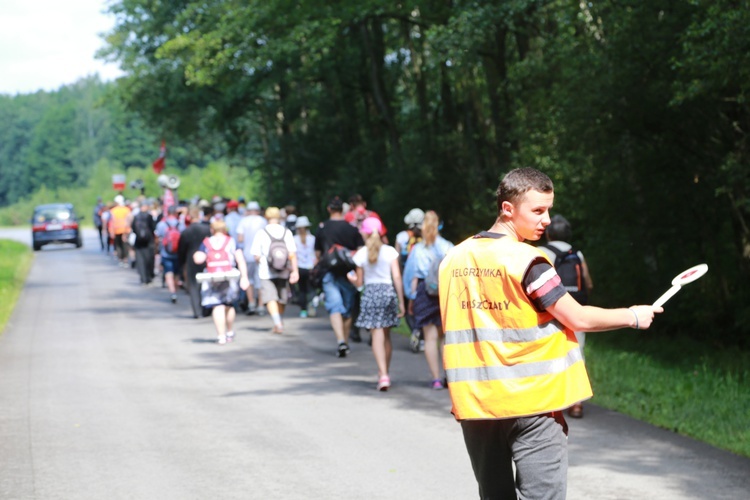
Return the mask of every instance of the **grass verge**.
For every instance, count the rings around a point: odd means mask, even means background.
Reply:
[[[593,403],[613,410],[743,456],[750,457],[750,352],[707,345],[683,337],[667,338],[647,332],[635,333],[619,332],[588,334],[586,342],[586,364],[594,390]],[[394,332],[408,337],[410,331],[403,320]]]
[[[29,247],[19,242],[0,239],[0,335],[3,332],[18,299],[33,258],[33,253]]]
[[[586,363],[595,393],[592,402],[658,426],[750,458],[750,353],[734,349],[722,349],[682,337],[667,338],[647,333],[633,334],[620,333],[588,334],[586,344]]]

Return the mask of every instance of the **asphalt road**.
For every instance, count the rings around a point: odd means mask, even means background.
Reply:
[[[269,317],[238,317],[236,342],[219,347],[210,319],[193,320],[185,294],[172,306],[167,291],[157,287],[142,288],[134,271],[123,270],[98,250],[92,233],[87,231],[83,250],[61,245],[38,251],[25,288],[0,342],[0,499],[476,499],[476,488],[458,424],[451,418],[448,392],[429,390],[425,358],[410,352],[405,338],[395,335],[391,391],[381,394],[374,389],[376,368],[367,344],[353,344],[349,358],[334,358],[334,338],[325,317],[302,319],[288,311],[284,336],[271,334]],[[570,461],[568,499],[750,499],[750,461],[588,403],[585,418],[570,421]],[[0,236],[28,242],[28,230],[0,230]]]

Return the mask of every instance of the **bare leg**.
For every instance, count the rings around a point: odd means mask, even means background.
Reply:
[[[392,353],[392,346],[390,338],[390,333],[389,329],[378,328],[378,329],[371,329],[372,339],[372,351],[378,367],[378,373],[379,377],[389,374],[390,361]]]
[[[273,333],[283,333],[283,322],[281,316],[283,310],[279,302],[275,301],[269,301],[266,306],[268,313],[271,317],[274,324],[273,329]]]
[[[165,273],[165,281],[168,289],[171,294],[175,294],[176,292],[176,287],[174,273],[170,272],[169,273]]]
[[[226,311],[225,314],[226,327],[226,331],[233,331],[233,325],[236,315],[235,308],[231,306],[224,306]]]
[[[267,310],[269,314],[269,315],[280,314],[279,302],[275,301],[269,301],[266,305]]]
[[[334,331],[336,338],[339,343],[346,341],[344,335],[344,321],[342,315],[339,313],[330,313],[330,320],[332,328]]]
[[[425,344],[425,357],[433,380],[440,379],[440,364],[439,360],[442,343],[444,337],[442,331],[437,325],[431,324],[423,326],[423,332]]]
[[[217,333],[217,337],[225,337],[227,324],[226,323],[226,306],[222,305],[217,305],[212,310],[212,316]]]

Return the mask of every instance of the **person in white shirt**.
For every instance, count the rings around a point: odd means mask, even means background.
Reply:
[[[238,246],[243,249],[250,285],[246,293],[248,305],[247,314],[255,314],[257,301],[260,288],[260,280],[258,274],[258,267],[255,258],[250,251],[255,235],[266,226],[267,222],[260,214],[260,205],[255,201],[250,201],[246,207],[246,214],[239,222],[236,229],[237,241]]]
[[[378,368],[378,377],[377,390],[386,391],[391,385],[389,370],[392,352],[390,329],[398,325],[405,312],[403,287],[398,259],[398,253],[394,247],[383,243],[381,238],[382,224],[376,217],[367,217],[362,223],[360,230],[366,245],[359,249],[353,257],[356,267],[356,276],[349,275],[351,282],[359,288],[364,284],[364,290],[360,303],[360,313],[356,321],[356,327],[371,329],[372,341],[372,349]]]
[[[310,273],[317,262],[314,249],[315,241],[315,236],[308,231],[311,225],[307,216],[299,216],[294,224],[297,232],[294,236],[294,240],[297,248],[297,261],[299,272],[299,281],[297,285],[297,301],[301,308],[300,317],[304,318],[308,317],[308,306],[311,292],[315,292],[311,288],[309,282]]]
[[[260,299],[262,304],[266,306],[267,310],[273,321],[273,332],[279,334],[283,333],[283,323],[282,318],[290,293],[289,284],[295,284],[299,279],[299,274],[296,253],[296,245],[292,233],[287,228],[280,224],[281,213],[278,207],[268,207],[265,212],[265,217],[269,224],[256,233],[249,251],[258,264],[258,274],[260,281]],[[287,258],[285,269],[281,270],[272,269],[269,259],[271,253],[272,239],[281,240],[286,244]]]

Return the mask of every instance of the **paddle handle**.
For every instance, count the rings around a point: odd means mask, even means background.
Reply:
[[[653,303],[652,307],[661,307],[673,296],[681,289],[681,285],[674,285],[669,289],[660,297]]]

